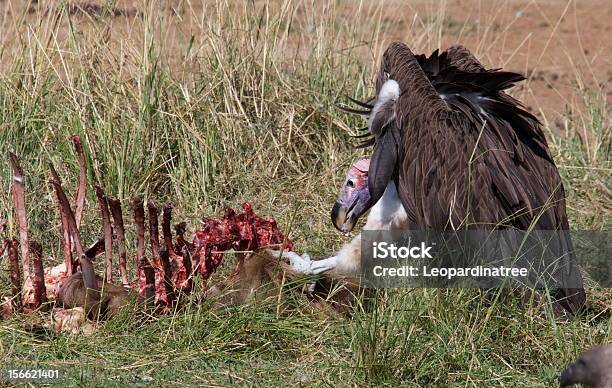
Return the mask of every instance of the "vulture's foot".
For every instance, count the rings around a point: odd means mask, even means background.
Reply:
[[[288,260],[291,267],[296,272],[306,275],[320,274],[335,268],[337,264],[337,259],[335,256],[326,259],[313,261],[307,253],[300,255],[294,252],[289,252],[271,251],[272,255],[280,256],[284,259]]]
[[[336,268],[337,264],[337,256],[333,256],[326,259],[313,261],[312,264],[312,273],[315,274],[319,274]]]
[[[287,252],[283,252],[275,250],[270,250],[270,253],[274,256],[279,256],[288,261],[291,269],[298,273],[305,274],[312,274],[312,265],[313,261],[311,260],[309,255],[306,253],[300,256],[300,255],[296,253],[291,251]]]

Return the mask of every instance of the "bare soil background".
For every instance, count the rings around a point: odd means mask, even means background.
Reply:
[[[531,111],[541,116],[545,114],[555,119],[557,127],[563,124],[558,117],[571,114],[574,109],[584,107],[584,100],[578,91],[586,88],[603,95],[608,102],[612,97],[612,2],[605,0],[582,0],[578,1],[558,0],[438,0],[388,0],[383,2],[367,1],[343,1],[335,3],[332,7],[340,23],[355,23],[355,13],[362,14],[366,18],[379,19],[384,27],[383,38],[376,48],[384,49],[385,44],[396,39],[405,42],[415,50],[428,53],[437,48],[443,49],[453,44],[462,44],[475,53],[487,66],[521,72],[528,77],[528,82],[518,87],[515,93]],[[70,11],[81,23],[94,22],[106,12],[112,15],[112,21],[106,25],[105,34],[99,35],[100,29],[90,25],[93,38],[119,42],[124,39],[140,39],[132,33],[133,19],[141,16],[148,5],[146,1],[121,0],[117,1],[68,1]],[[184,1],[175,0],[163,2],[168,15],[165,47],[169,52],[178,48],[177,35],[188,36],[192,34],[203,44],[207,10],[215,7],[215,1]],[[27,1],[1,0],[0,5],[0,28],[10,33],[0,34],[0,44],[6,48],[9,41],[24,39],[11,30],[18,19],[37,21],[40,15],[58,7],[62,2],[53,0]],[[330,6],[322,3],[312,5],[318,12],[330,12]],[[339,40],[337,45],[338,52],[347,49],[346,42]],[[263,7],[270,2],[257,0],[254,7]],[[374,60],[381,53],[369,48]],[[240,12],[239,8],[228,7],[226,12]],[[56,39],[61,42],[63,29]],[[272,2],[271,9],[279,2]],[[201,15],[200,21],[193,15]]]
[[[479,58],[489,66],[520,72],[528,76],[528,83],[518,88],[523,91],[516,94],[529,107],[537,113],[564,115],[575,106],[583,103],[582,99],[576,96],[577,89],[586,87],[596,91],[602,90],[609,102],[612,95],[610,87],[612,76],[612,2],[604,0],[567,1],[563,0],[530,1],[522,0],[503,0],[481,1],[451,0],[438,2],[424,1],[394,1],[386,6],[390,22],[395,18],[403,19],[396,28],[397,34],[392,37],[411,43],[405,37],[410,35],[410,21],[417,16],[424,20],[436,19],[443,8],[443,23],[446,27],[445,34],[441,36],[441,48],[458,43],[479,54]]]

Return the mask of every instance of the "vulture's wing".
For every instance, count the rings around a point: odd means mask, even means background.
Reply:
[[[537,120],[503,91],[522,79],[513,73],[495,71],[463,72],[455,68],[446,70],[432,66],[429,76],[407,46],[401,43],[392,43],[384,54],[379,77],[394,80],[399,84],[400,95],[395,105],[395,131],[384,131],[377,135],[369,177],[370,190],[376,192],[391,179],[397,165],[398,192],[409,217],[411,229],[440,229],[511,227],[522,229],[569,230],[565,208],[565,197],[559,174],[549,152],[543,132]],[[554,274],[560,289],[558,299],[567,298],[559,303],[570,312],[576,312],[584,303],[581,276],[570,260],[564,259],[565,270]],[[456,48],[453,60],[466,68],[478,67],[467,51]],[[556,252],[563,253],[572,248],[569,238],[562,235],[553,244]],[[396,136],[400,136],[396,164],[387,164],[393,162],[393,152],[388,150]],[[385,173],[378,177],[374,175],[375,171]]]
[[[454,45],[446,50],[447,56],[449,60],[451,65],[462,71],[466,72],[470,72],[474,73],[486,71],[484,67],[468,49],[460,45]]]

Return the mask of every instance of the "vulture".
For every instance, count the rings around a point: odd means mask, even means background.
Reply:
[[[369,199],[351,207],[337,202],[332,209],[332,221],[342,232],[349,232],[360,217],[377,203],[390,185],[394,185],[406,215],[406,227],[411,230],[507,229],[565,231],[569,230],[564,191],[560,176],[552,157],[539,121],[505,91],[524,79],[523,75],[498,69],[485,69],[467,49],[461,46],[454,46],[441,53],[437,50],[429,56],[414,54],[404,43],[394,42],[385,50],[376,79],[376,96],[366,102],[352,101],[366,109],[344,109],[351,112],[367,115],[368,123],[366,136],[370,136],[361,146],[373,146],[368,172]],[[562,270],[554,272],[555,287],[551,292],[555,305],[570,315],[576,315],[584,306],[585,296],[580,273],[575,263],[571,242],[568,233],[557,233],[553,245],[561,258]]]
[[[567,367],[562,373],[559,379],[560,386],[565,387],[577,384],[583,384],[588,387],[597,388],[612,388],[612,345],[600,345],[592,348],[582,353],[577,361]]]

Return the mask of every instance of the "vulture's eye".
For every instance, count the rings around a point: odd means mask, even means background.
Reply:
[[[349,179],[347,182],[347,186],[351,188],[354,188],[355,184],[354,185],[354,181],[353,179]]]

